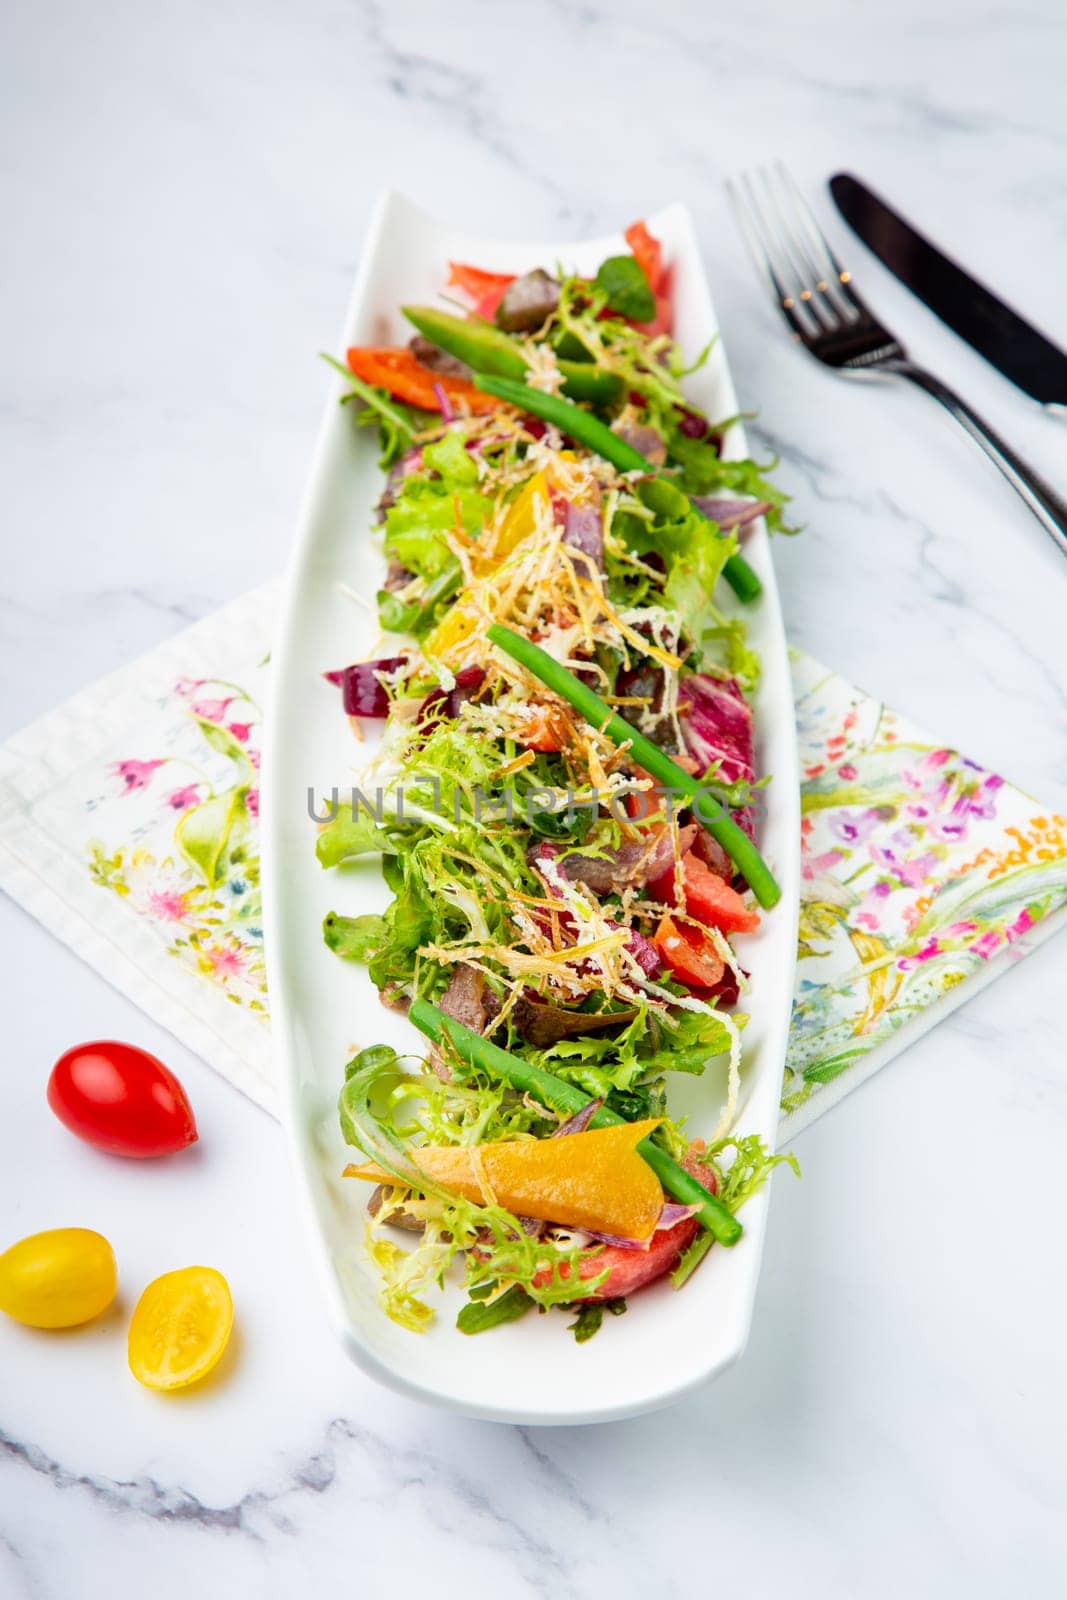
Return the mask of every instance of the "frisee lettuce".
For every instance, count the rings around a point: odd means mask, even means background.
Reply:
[[[666,440],[669,463],[678,469],[677,483],[688,495],[708,495],[728,491],[769,503],[772,509],[765,516],[770,531],[789,533],[797,531],[784,523],[783,511],[790,498],[766,477],[766,473],[774,468],[775,461],[761,466],[749,458],[727,461],[720,456],[713,431],[701,438],[692,438],[681,431],[679,413],[673,412],[662,416],[656,421]]]
[[[433,424],[427,414],[393,399],[385,389],[372,387],[357,377],[345,366],[326,353],[321,357],[351,386],[340,402],[345,405],[356,399],[363,401],[363,408],[355,413],[357,426],[377,426],[379,431],[380,456],[378,465],[386,472],[411,448],[417,433]]]
[[[362,1052],[349,1064],[339,1102],[340,1129],[346,1142],[395,1176],[392,1194],[377,1216],[384,1223],[392,1206],[406,1202],[408,1185],[405,1174],[418,1179],[418,1191],[435,1204],[426,1218],[422,1241],[410,1252],[377,1237],[374,1223],[369,1224],[368,1248],[382,1276],[381,1304],[392,1319],[420,1331],[434,1315],[419,1296],[431,1284],[442,1285],[446,1271],[457,1259],[465,1262],[465,1284],[469,1289],[497,1280],[517,1285],[537,1304],[545,1307],[573,1301],[579,1279],[584,1293],[592,1293],[607,1279],[608,1268],[584,1277],[581,1272],[601,1251],[529,1235],[517,1217],[498,1204],[479,1205],[452,1194],[412,1166],[405,1142],[420,1125],[410,1105],[400,1061],[388,1046],[377,1046]],[[417,1094],[428,1088],[422,1073],[412,1087]],[[407,1123],[397,1126],[397,1106],[403,1106]]]
[[[727,1137],[715,1142],[698,1160],[715,1174],[719,1198],[735,1214],[764,1183],[777,1165],[788,1164],[798,1178],[801,1170],[793,1153],[770,1154],[758,1135]],[[685,1284],[707,1254],[715,1240],[709,1232],[701,1230],[686,1248],[670,1275],[673,1287],[679,1289]],[[725,1164],[719,1159],[726,1151],[733,1151],[733,1160]]]

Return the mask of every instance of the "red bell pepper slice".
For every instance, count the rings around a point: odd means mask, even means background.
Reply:
[[[358,378],[374,387],[386,389],[394,398],[423,410],[440,412],[442,408],[440,391],[459,408],[473,414],[487,414],[497,409],[499,402],[464,379],[433,372],[423,366],[408,348],[353,348],[347,350],[348,367]]]
[[[650,234],[645,223],[639,220],[625,231],[626,241],[647,279],[655,297],[656,311],[652,321],[634,324],[640,331],[650,337],[671,333],[673,326],[673,306],[671,290],[671,269],[663,264],[661,243]]]
[[[448,286],[460,289],[473,302],[476,313],[488,320],[492,320],[505,291],[515,279],[515,274],[492,273],[465,263],[449,262]]]
[[[648,281],[653,293],[659,293],[663,288],[664,270],[662,260],[662,245],[649,232],[645,221],[638,221],[625,230],[625,239]]]

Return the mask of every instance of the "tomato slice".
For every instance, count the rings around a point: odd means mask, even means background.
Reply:
[[[450,375],[434,373],[420,363],[412,352],[405,348],[388,348],[354,347],[347,350],[348,367],[357,377],[372,386],[386,389],[394,398],[423,410],[441,412],[441,393],[472,414],[486,414],[496,409],[500,402],[476,388],[467,380]]]
[[[449,262],[448,286],[458,288],[472,300],[477,314],[489,320],[493,319],[505,291],[515,279],[515,275],[495,273],[464,263]]]
[[[50,1107],[67,1128],[83,1140],[108,1153],[137,1158],[149,1158],[175,1153],[198,1140],[195,1118],[187,1096],[177,1077],[155,1057],[134,1046],[111,1039],[74,1046],[58,1059],[49,1078],[47,1096]]]
[[[233,1321],[233,1301],[226,1279],[214,1268],[195,1266],[163,1274],[148,1285],[136,1306],[128,1332],[128,1362],[133,1375],[148,1388],[172,1391],[200,1381],[219,1361],[228,1343]]]
[[[683,868],[686,910],[689,914],[707,927],[716,928],[725,933],[754,931],[760,924],[759,913],[748,906],[735,889],[691,852],[684,857]]]
[[[671,1228],[657,1232],[646,1250],[635,1250],[609,1245],[585,1258],[579,1267],[579,1278],[590,1279],[608,1269],[609,1276],[599,1288],[582,1298],[588,1301],[603,1301],[624,1297],[654,1281],[672,1270],[682,1252],[695,1236],[700,1226],[698,1218],[686,1218]]]
[[[684,923],[676,923],[672,917],[664,915],[651,941],[675,978],[690,987],[712,988],[720,981],[725,970],[725,964],[710,937],[701,930]]]
[[[682,866],[685,909],[690,916],[708,928],[716,928],[724,933],[753,932],[760,924],[759,913],[747,905],[740,894],[691,849],[683,855]],[[662,904],[677,906],[676,876],[673,866],[648,884],[650,897]]]

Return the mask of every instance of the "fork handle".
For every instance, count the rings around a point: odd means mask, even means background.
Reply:
[[[906,360],[886,362],[880,370],[893,372],[911,382],[938,401],[982,449],[1020,496],[1063,554],[1067,555],[1067,502],[1019,457],[974,410],[936,376]]]

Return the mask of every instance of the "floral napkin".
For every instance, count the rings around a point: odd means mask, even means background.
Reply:
[[[251,593],[59,707],[0,748],[0,886],[134,1000],[260,1105],[275,1110],[264,969],[257,836],[259,747],[277,592],[273,585]],[[807,656],[796,653],[793,664],[802,787],[803,880],[796,992],[782,1103],[782,1138],[793,1135],[1067,918],[1067,821],[942,744]]]

